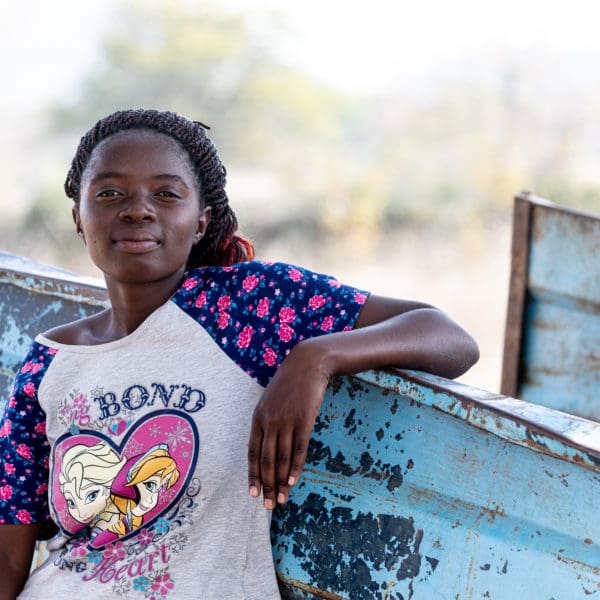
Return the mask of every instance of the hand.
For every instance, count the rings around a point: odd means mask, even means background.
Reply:
[[[277,503],[287,502],[290,487],[296,484],[304,466],[311,432],[320,409],[330,376],[324,365],[323,355],[318,350],[318,337],[297,344],[286,358],[265,390],[254,412],[248,447],[248,466],[250,495],[257,498],[262,490],[264,506],[271,511]]]

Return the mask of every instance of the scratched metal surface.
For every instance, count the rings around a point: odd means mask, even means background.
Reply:
[[[600,218],[576,213],[556,206],[540,204],[533,207],[532,216],[527,287],[529,292],[524,320],[519,398],[600,421]]]
[[[105,291],[91,280],[11,254],[0,252],[0,410],[2,409],[9,393],[12,380],[33,339],[37,334],[57,325],[80,318],[96,312],[106,305]]]
[[[339,380],[328,393],[313,436],[307,467],[287,506],[276,512],[272,529],[275,559],[285,598],[414,599],[572,600],[600,593],[600,521],[597,516],[600,493],[600,424],[423,374],[370,372]]]
[[[338,379],[328,392],[314,432],[307,468],[288,505],[275,514],[272,530],[274,556],[284,598],[370,598],[467,600],[471,598],[569,600],[600,593],[600,522],[597,516],[597,500],[600,495],[600,424],[420,373],[379,371]],[[104,304],[104,290],[72,275],[6,255],[0,255],[0,359],[5,379],[16,368],[32,336],[52,325],[96,311]]]

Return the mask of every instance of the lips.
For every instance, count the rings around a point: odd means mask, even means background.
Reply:
[[[136,254],[150,252],[159,246],[161,242],[158,237],[150,233],[142,231],[131,231],[115,236],[113,240],[115,246],[124,252]]]

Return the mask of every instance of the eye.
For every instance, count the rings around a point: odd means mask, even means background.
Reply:
[[[97,497],[99,492],[98,490],[94,490],[87,495],[85,500],[85,504],[89,504],[95,501]]]
[[[146,481],[148,482],[144,482],[144,485],[148,491],[152,493],[156,491],[157,487],[156,483],[152,481]]]
[[[101,198],[114,198],[119,197],[122,195],[120,191],[113,189],[106,189],[108,190],[103,190],[99,191],[96,195],[96,197]]]
[[[75,504],[72,499],[66,499],[68,508],[70,509],[74,509],[75,508]]]
[[[166,190],[161,190],[157,191],[154,195],[162,200],[167,202],[176,200],[181,198],[181,194],[173,190],[168,189]]]

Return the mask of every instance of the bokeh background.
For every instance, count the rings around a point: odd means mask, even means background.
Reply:
[[[255,240],[259,257],[295,262],[381,294],[424,300],[444,309],[475,335],[481,345],[481,361],[462,380],[477,387],[498,390],[509,274],[512,197],[519,189],[530,189],[557,202],[588,211],[600,212],[600,37],[596,31],[600,10],[592,1],[482,0],[358,1],[306,0],[302,2],[166,0],[34,1],[0,3],[0,52],[2,64],[0,139],[0,248],[91,276],[99,276],[74,233],[62,184],[79,137],[100,117],[116,109],[139,106],[175,110],[208,124],[229,172],[228,192],[245,233]]]

